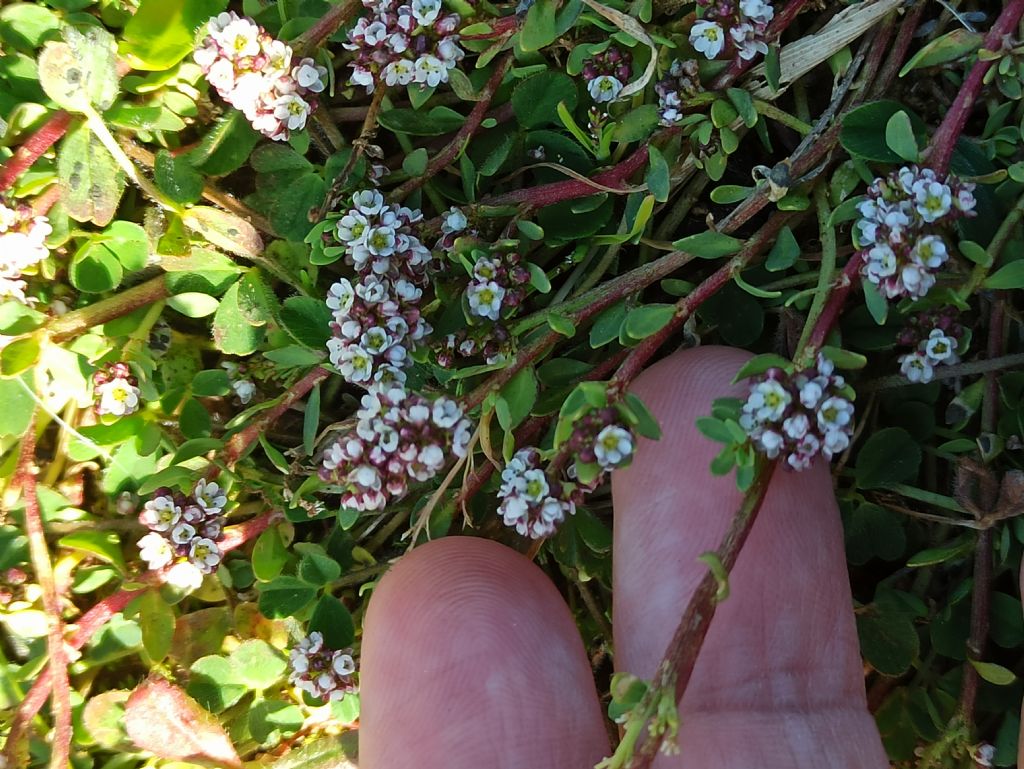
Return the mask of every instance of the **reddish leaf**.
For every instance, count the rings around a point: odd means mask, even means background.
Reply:
[[[242,763],[230,740],[213,715],[204,709],[181,689],[159,676],[152,675],[132,692],[125,706],[125,726],[127,734],[136,746],[164,759],[181,760],[216,767],[242,768]]]

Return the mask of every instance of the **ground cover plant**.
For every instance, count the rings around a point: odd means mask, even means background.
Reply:
[[[362,615],[375,583],[402,553],[429,539],[462,532],[501,541],[535,558],[569,599],[623,741],[606,766],[643,766],[672,742],[675,707],[713,614],[772,475],[831,461],[842,515],[869,701],[894,765],[920,767],[1010,766],[1016,764],[1024,633],[1018,583],[1022,546],[1024,202],[1022,0],[949,2],[758,0],[525,0],[517,5],[479,0],[242,0],[47,0],[0,7],[0,721],[4,767],[336,766],[355,759]],[[610,678],[611,472],[630,463],[639,439],[657,440],[660,426],[628,386],[647,365],[679,347],[712,343],[743,347],[756,354],[736,376],[750,385],[746,400],[717,400],[697,426],[723,448],[707,472],[733,476],[745,499],[687,612],[657,680],[627,684]]]

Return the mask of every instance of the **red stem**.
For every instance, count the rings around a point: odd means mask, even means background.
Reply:
[[[62,110],[55,113],[32,135],[23,143],[15,153],[0,169],[0,194],[10,188],[21,174],[31,167],[33,163],[64,135],[70,125],[72,118],[70,114]]]
[[[316,367],[294,384],[286,395],[273,407],[264,412],[262,416],[231,437],[225,447],[223,457],[224,464],[231,468],[258,439],[260,435],[264,433],[287,411],[310,391],[314,386],[328,377],[330,373],[326,368]]]
[[[465,35],[459,36],[463,40],[482,40],[498,38],[506,34],[515,28],[518,24],[519,20],[515,15],[511,15],[487,22],[491,28],[490,32],[474,35]]]
[[[857,253],[850,258],[830,290],[829,298],[810,335],[801,357],[813,359],[824,343],[831,330],[837,323],[845,302],[853,287],[862,262],[862,255]]]
[[[939,174],[946,174],[955,145],[963,130],[983,86],[985,76],[995,61],[979,59],[971,69],[946,115],[932,139],[932,149],[928,158],[930,167]],[[1003,49],[1003,38],[1012,33],[1024,15],[1024,0],[1011,0],[1007,4],[986,36],[982,45],[984,50],[997,51]]]
[[[497,65],[494,72],[484,87],[480,99],[474,106],[463,125],[448,144],[430,162],[422,175],[411,178],[391,193],[390,197],[397,202],[402,200],[447,167],[462,151],[466,144],[475,134],[486,115],[492,100],[511,64],[511,54],[507,54]]]

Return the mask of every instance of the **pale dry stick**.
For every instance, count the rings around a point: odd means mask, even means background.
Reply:
[[[23,437],[15,482],[20,486],[25,506],[24,523],[29,545],[30,557],[42,595],[48,628],[47,645],[51,683],[50,683],[54,728],[49,766],[53,769],[65,769],[69,763],[72,728],[71,700],[60,598],[57,592],[37,495],[35,470],[36,422],[34,414]]]
[[[479,424],[471,437],[465,452],[453,465],[439,486],[431,496],[426,504],[417,514],[417,520],[410,532],[410,550],[416,546],[419,536],[427,525],[432,514],[442,496],[447,490],[473,451],[480,438],[480,429]]]

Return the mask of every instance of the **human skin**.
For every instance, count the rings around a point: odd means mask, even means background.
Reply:
[[[480,538],[449,537],[421,546],[399,561],[376,588],[365,619],[361,681],[360,765],[362,769],[589,769],[610,749],[587,656],[567,606],[542,570],[513,550]],[[839,518],[827,465],[821,462],[805,473],[777,471],[748,541],[730,578],[731,595],[718,609],[680,708],[679,755],[658,757],[657,769],[880,769],[888,765],[877,730],[867,709]],[[711,477],[707,466],[719,447],[696,431],[694,420],[709,413],[714,398],[742,393],[731,381],[748,354],[727,348],[706,347],[677,353],[647,370],[633,387],[658,419],[664,435],[659,442],[640,440],[632,467],[613,474],[615,667],[650,679],[688,600],[707,568],[696,556],[715,548],[741,498],[731,477]]]

